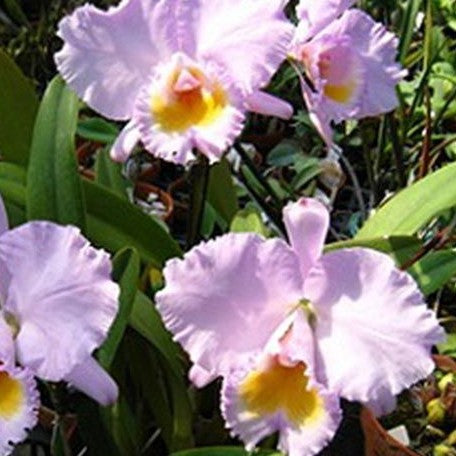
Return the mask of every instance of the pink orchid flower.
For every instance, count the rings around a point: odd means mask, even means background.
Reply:
[[[290,55],[300,77],[302,92],[312,121],[328,146],[333,145],[331,122],[339,123],[344,120],[375,116],[393,110],[398,104],[395,87],[407,74],[396,61],[398,41],[394,34],[387,31],[385,27],[360,10],[348,8],[355,2],[351,0],[318,0],[312,2],[301,0],[296,10],[299,21],[290,49]]]
[[[30,222],[9,231],[4,205],[0,198],[0,455],[7,454],[12,449],[8,442],[17,443],[25,438],[25,429],[32,428],[36,421],[36,411],[38,407],[38,395],[32,375],[51,382],[66,381],[105,406],[115,401],[118,394],[117,385],[92,357],[92,352],[102,344],[117,313],[119,289],[117,284],[110,279],[111,263],[107,253],[92,247],[75,227],[61,226],[48,222]]]
[[[247,109],[288,118],[293,114],[288,104],[261,91],[285,57],[293,31],[282,11],[284,0],[123,0],[119,5],[104,12],[90,5],[83,6],[60,22],[58,34],[65,41],[62,50],[55,55],[57,67],[65,80],[92,108],[111,119],[129,121],[112,148],[111,157],[124,162],[140,139],[151,154],[178,164],[186,164],[193,159],[195,148],[207,156],[211,163],[219,160],[225,150],[241,132]]]
[[[341,419],[339,398],[365,403],[379,414],[392,410],[395,404],[395,395],[430,373],[434,366],[431,355],[431,347],[442,340],[443,332],[432,311],[428,310],[415,282],[408,273],[399,270],[388,255],[366,248],[343,249],[323,254],[323,245],[329,225],[329,214],[323,205],[315,200],[305,198],[284,208],[284,219],[290,243],[277,239],[265,239],[256,234],[232,233],[196,246],[181,259],[170,260],[164,270],[166,287],[156,295],[158,308],[168,329],[189,354],[193,365],[189,377],[198,386],[203,386],[218,376],[223,376],[221,411],[233,434],[240,436],[250,451],[267,434],[279,431],[279,448],[293,456],[314,455],[324,447],[335,434]]]

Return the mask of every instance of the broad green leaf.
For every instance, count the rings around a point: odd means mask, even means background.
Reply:
[[[110,191],[94,183],[84,179],[83,187],[88,210],[88,227],[87,232],[88,238],[97,244],[114,253],[128,246],[134,247],[140,254],[142,260],[151,263],[160,269],[166,260],[172,257],[181,255],[182,253],[178,245],[165,230],[160,222],[149,216],[127,201],[125,201]],[[11,180],[7,170],[11,168],[17,176],[19,167],[0,163],[0,192],[4,198],[7,209],[12,205],[20,212],[25,210],[25,184],[19,180]]]
[[[418,283],[420,288],[424,295],[428,295],[436,291],[456,275],[456,250],[452,249],[453,250],[443,250],[429,253],[410,267],[408,270]]]
[[[78,136],[88,140],[102,143],[106,144],[110,144],[114,142],[119,133],[118,128],[114,124],[110,123],[103,119],[98,117],[92,117],[94,118],[83,119],[78,122],[77,127],[77,132]]]
[[[262,219],[261,214],[254,206],[248,205],[247,207],[238,211],[233,219],[231,224],[230,231],[235,232],[251,232],[259,234],[265,237],[269,236],[269,232]]]
[[[252,454],[247,452],[243,448],[239,447],[226,447],[214,447],[200,448],[189,450],[182,451],[174,453],[170,456],[247,456],[251,455],[260,456],[281,456],[283,453],[271,450],[264,450],[256,451]]]
[[[166,330],[160,316],[153,303],[143,292],[137,291],[130,317],[130,325],[156,348],[166,360],[177,376],[183,375],[183,366],[180,360],[181,356],[180,350],[176,343],[172,340],[170,333]]]
[[[129,187],[129,183],[122,174],[122,165],[113,161],[109,156],[109,150],[106,148],[97,153],[95,165],[96,181],[101,185],[105,186],[114,192],[120,197],[127,200],[127,188]]]
[[[111,191],[93,182],[83,179],[83,185],[88,213],[88,235],[92,241],[112,252],[116,252],[127,246],[135,247],[144,261],[152,263],[155,267],[162,267],[165,261],[170,258],[181,255],[181,251],[178,245],[155,218],[144,213],[140,209],[129,202],[121,198]]]
[[[369,239],[353,239],[346,241],[332,243],[325,246],[325,252],[330,252],[338,249],[358,247],[369,248],[388,254],[395,260],[397,265],[399,266],[412,258],[418,251],[421,247],[421,242],[416,237],[410,236],[391,236],[393,237],[388,237]]]
[[[86,228],[85,209],[82,190],[75,153],[74,143],[78,112],[78,99],[75,93],[68,88],[60,77],[56,77],[50,83],[44,95],[37,117],[34,129],[27,178],[27,216],[29,220],[50,220],[62,224],[71,224],[80,227],[83,232]]]
[[[456,205],[456,163],[448,165],[420,180],[397,194],[368,219],[356,236],[357,240],[386,236],[413,235],[430,220],[444,211]]]
[[[140,272],[140,261],[138,253],[133,249],[127,248],[117,253],[113,260],[113,279],[120,285],[119,309],[115,320],[109,331],[108,337],[98,352],[97,357],[103,367],[108,370],[114,358],[128,324],[130,315],[137,290],[138,279]]]
[[[215,211],[229,224],[238,209],[238,204],[235,187],[233,183],[232,176],[229,163],[224,158],[222,160],[210,168],[207,195],[207,200]]]
[[[172,340],[171,336],[167,331],[164,326],[160,316],[152,303],[146,295],[138,291],[130,318],[130,325],[156,348],[166,361],[165,367],[167,382],[172,399],[173,417],[173,449],[186,448],[192,444],[192,427],[191,423],[193,414],[186,387],[183,377],[182,363],[180,361],[181,355],[179,347]]]
[[[296,159],[302,154],[302,150],[297,143],[289,140],[284,140],[272,149],[269,153],[267,157],[267,164],[271,166],[278,167],[282,167],[289,166],[295,163]]]
[[[100,412],[100,407],[93,401],[82,395],[80,395],[75,403],[75,407],[78,418],[78,428],[83,438],[85,445],[87,445],[87,456],[99,456],[103,455],[116,456],[122,456],[111,435],[106,428]]]
[[[456,333],[448,333],[447,336],[446,340],[442,343],[437,345],[438,350],[440,354],[449,356],[456,357]]]
[[[0,154],[7,161],[23,165],[27,164],[32,136],[34,122],[38,107],[38,99],[32,86],[11,58],[0,48]]]

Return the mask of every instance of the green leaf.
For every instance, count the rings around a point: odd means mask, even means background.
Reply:
[[[338,249],[358,247],[369,248],[388,254],[395,260],[397,265],[400,266],[413,257],[421,247],[421,242],[416,237],[410,236],[391,236],[393,237],[388,237],[369,239],[355,239],[332,243],[325,246],[325,252],[330,252]]]
[[[423,0],[409,0],[404,14],[401,26],[401,30],[399,34],[400,38],[399,49],[399,59],[401,63],[404,63],[407,54],[411,43],[415,27],[416,19],[418,13]]]
[[[75,93],[68,88],[60,77],[56,77],[50,83],[44,95],[37,117],[34,129],[27,179],[27,216],[29,220],[49,220],[62,224],[70,224],[78,226],[84,232],[86,227],[84,201],[75,153],[74,144],[78,112],[78,99]]]
[[[83,186],[88,212],[88,235],[92,241],[112,252],[116,252],[127,246],[135,247],[143,260],[151,263],[155,266],[161,268],[167,259],[181,255],[181,251],[178,245],[166,231],[160,222],[153,217],[145,214],[140,209],[109,190],[93,182],[83,179]]]
[[[432,252],[428,254],[411,266],[408,271],[415,279],[418,283],[420,288],[424,295],[428,295],[436,291],[450,280],[456,273],[456,250],[452,249],[453,250],[447,250]]]
[[[117,127],[113,124],[101,118],[95,117],[87,119],[83,119],[78,122],[77,128],[77,132],[78,136],[91,141],[99,142],[105,144],[110,144],[114,142],[118,135],[119,131]]]
[[[120,197],[127,200],[127,188],[129,187],[129,183],[122,174],[122,165],[113,161],[109,155],[109,151],[108,148],[101,150],[97,153],[95,165],[96,179],[97,182],[111,190]]]
[[[269,236],[269,231],[263,222],[261,215],[257,208],[249,204],[247,207],[237,212],[231,223],[230,231],[235,232],[251,232],[259,234],[265,237]]]
[[[253,454],[245,451],[245,449],[238,447],[226,447],[212,447],[200,448],[173,453],[173,454],[169,456],[248,456]],[[281,456],[283,453],[271,450],[261,450],[254,452],[254,456]]]
[[[166,372],[167,384],[172,398],[173,418],[173,449],[185,448],[192,445],[192,418],[193,414],[183,377],[183,368],[181,360],[181,353],[180,349],[172,339],[171,336],[164,326],[160,316],[151,300],[145,295],[138,290],[130,318],[130,325],[153,345],[163,357],[166,362],[164,367]]]
[[[137,291],[130,317],[130,325],[156,348],[166,360],[174,372],[179,376],[183,374],[183,366],[180,360],[181,354],[179,347],[172,339],[170,334],[165,328],[161,318],[152,301],[141,291]]]
[[[34,122],[38,107],[38,99],[32,86],[14,62],[4,51],[0,49],[0,152],[3,158],[7,161],[23,165],[27,164],[32,136]]]
[[[357,234],[356,239],[364,239],[396,235],[413,235],[430,220],[444,211],[456,205],[456,163],[448,165],[420,180],[397,194],[383,206],[372,216],[367,221]]]
[[[51,456],[71,456],[71,451],[69,447],[68,443],[65,438],[62,421],[60,418],[54,423],[51,441]]]
[[[230,166],[226,159],[222,159],[221,161],[211,167],[209,173],[209,177],[207,193],[207,200],[215,211],[229,224],[233,218],[238,209],[238,204],[235,187],[233,183]]]
[[[133,249],[127,248],[117,253],[113,260],[113,279],[120,284],[119,309],[116,318],[109,331],[108,337],[98,352],[97,357],[101,364],[105,369],[109,370],[125,331],[127,327],[134,300],[136,296],[138,279],[140,272],[140,261],[138,253]]]
[[[446,339],[443,343],[437,345],[438,350],[440,354],[449,356],[456,357],[456,333],[448,333]]]
[[[8,217],[10,227],[14,227],[26,221],[25,208],[25,180],[26,176],[25,169],[17,165],[0,161],[0,194],[4,202]]]
[[[292,141],[288,140],[284,140],[272,149],[269,153],[267,157],[267,164],[271,166],[278,167],[282,167],[289,166],[295,163],[296,159],[302,154],[302,150],[299,145]]]

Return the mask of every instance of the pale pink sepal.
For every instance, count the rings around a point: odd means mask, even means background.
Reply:
[[[118,397],[118,386],[112,378],[97,362],[93,357],[89,357],[83,362],[75,367],[65,378],[65,380],[77,389],[93,399],[100,404],[104,406],[110,405],[116,402]]]
[[[257,91],[250,95],[247,101],[247,107],[250,111],[269,116],[275,116],[287,120],[291,118],[293,114],[293,108],[291,104],[275,96],[269,94],[263,91]]]

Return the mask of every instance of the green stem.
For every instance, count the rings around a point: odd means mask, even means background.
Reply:
[[[190,192],[190,201],[187,230],[186,248],[189,249],[199,241],[200,237],[200,231],[204,214],[205,203],[206,199],[209,173],[209,164],[208,159],[203,155],[198,153],[198,160],[190,169],[188,177],[191,189]]]

